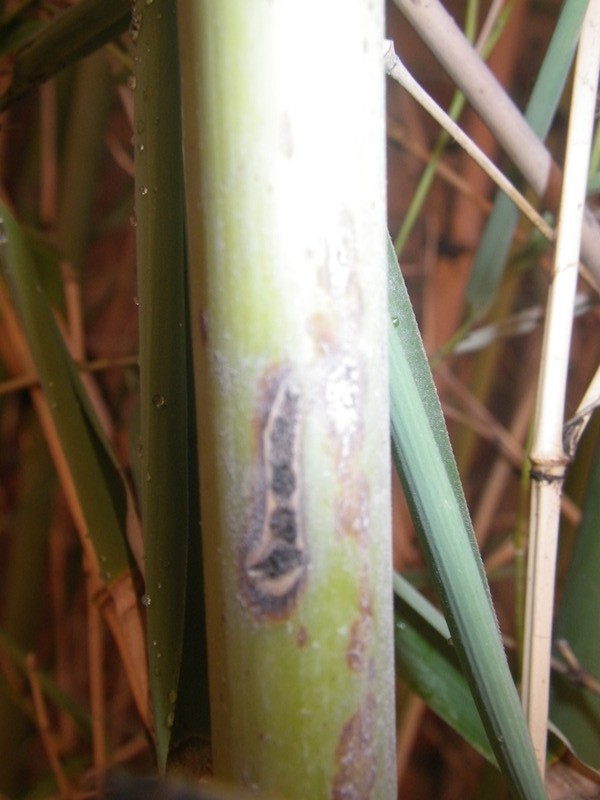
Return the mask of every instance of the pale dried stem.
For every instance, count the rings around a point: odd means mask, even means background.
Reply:
[[[473,522],[476,533],[477,539],[480,544],[485,541],[506,491],[506,486],[510,476],[514,474],[515,466],[500,454],[495,460],[478,500],[477,506],[473,515]],[[532,410],[534,402],[536,385],[534,373],[528,372],[528,382],[519,401],[511,423],[510,434],[515,443],[519,443],[522,450],[530,423]]]
[[[387,74],[402,85],[454,139],[486,173],[541,233],[546,238],[551,242],[555,236],[552,229],[543,218],[495,165],[446,113],[423,89],[412,76],[406,67],[400,60],[394,51],[393,42],[387,41],[385,59]]]
[[[54,315],[55,320],[72,360],[77,363],[83,362],[86,350],[85,341],[83,306],[79,281],[72,266],[68,260],[64,259],[61,263],[61,268],[66,306],[67,318],[66,327],[62,318],[58,314]],[[102,428],[108,439],[112,440],[114,433],[114,424],[97,384],[88,373],[82,372],[81,381]]]
[[[61,265],[67,311],[67,329],[60,316],[55,315],[55,320],[71,357],[74,362],[81,364],[85,357],[85,333],[83,319],[83,305],[80,285],[72,266],[67,260],[62,260]],[[80,367],[80,380],[108,441],[114,442],[115,429],[112,418],[98,385],[88,370],[84,370]],[[127,506],[126,528],[128,541],[135,560],[142,575],[144,574],[143,546],[141,524],[131,489],[123,474],[123,483],[126,492]]]
[[[505,0],[493,0],[480,31],[475,46],[476,52],[481,52],[484,44],[488,41],[491,35],[505,4]]]
[[[524,450],[520,443],[496,418],[446,366],[440,364],[436,369],[436,376],[440,377],[456,397],[461,401],[467,414],[472,421],[472,427],[477,430],[489,440],[496,442],[501,453],[515,466],[519,466],[524,456]]]
[[[126,574],[113,581],[107,588],[98,581],[94,600],[97,602],[117,647],[133,698],[139,715],[148,731],[152,730],[150,717],[148,679],[144,632],[131,575]]]
[[[142,754],[148,752],[148,741],[146,737],[140,736],[135,736],[113,751],[111,761],[112,765],[123,764],[136,758]]]
[[[558,671],[574,684],[584,688],[595,695],[600,696],[600,681],[586,670],[582,666],[566,639],[559,639],[556,643],[556,648],[563,660],[553,659],[553,669]]]
[[[455,170],[442,161],[438,161],[436,168],[437,175],[449,185],[461,193],[478,208],[488,214],[492,207],[490,201],[483,197],[477,192],[473,190],[472,186]],[[387,135],[390,140],[400,145],[426,165],[431,160],[431,153],[406,132],[405,127],[400,123],[388,119],[387,128]]]
[[[485,570],[488,575],[499,569],[513,564],[517,553],[513,539],[505,539],[501,544],[485,557],[484,562]]]
[[[68,604],[66,599],[68,583],[67,571],[69,540],[73,533],[65,524],[65,511],[63,503],[56,499],[48,540],[48,573],[54,655],[53,671],[58,686],[65,691],[69,691],[72,672],[72,661],[68,639],[64,634],[68,627]],[[71,716],[59,710],[58,725],[62,741],[69,745],[74,743],[77,733],[75,724]]]
[[[416,2],[412,0],[394,0],[395,4],[433,53],[444,69],[497,138],[499,145],[503,148],[537,195],[545,197],[550,208],[556,203],[557,188],[560,184],[560,172],[544,145],[535,134],[519,110],[490,70],[477,53],[439,0]],[[600,226],[590,211],[584,217],[582,237],[582,253],[584,261],[598,282],[600,278]]]
[[[90,688],[90,701],[92,724],[93,759],[95,771],[95,780],[100,781],[107,768],[105,743],[106,739],[106,714],[104,676],[103,670],[104,652],[104,646],[101,616],[95,597],[92,581],[87,579],[86,586],[89,674]]]
[[[514,0],[504,25],[502,34],[486,57],[483,47],[491,33],[491,21],[487,20],[483,23],[487,33],[482,30],[475,48],[504,87],[511,85],[516,63],[519,56],[527,4],[526,0]],[[472,256],[477,247],[483,226],[487,217],[465,201],[464,196],[459,196],[452,205],[449,216],[449,226],[448,233],[451,241],[465,253],[458,261],[462,266],[463,280],[466,281]],[[498,150],[498,145],[493,133],[485,126],[480,117],[467,107],[460,121],[465,132],[490,158],[494,158]],[[488,176],[484,173],[467,153],[462,152],[457,168],[467,182],[482,196],[489,196],[491,188]],[[463,311],[463,294],[459,291],[456,298],[459,318]],[[497,16],[505,0],[500,0],[494,11]]]
[[[69,509],[78,530],[83,533],[86,529],[85,522],[77,496],[74,485],[47,402],[39,384],[31,386],[30,395],[67,501]],[[2,311],[2,324],[3,334],[0,338],[0,346],[3,357],[9,369],[17,374],[25,373],[35,373],[35,367],[15,313],[8,299],[4,285],[0,283],[0,307]],[[91,559],[90,563],[95,563],[95,556],[87,536],[81,535],[82,546]]]
[[[591,0],[586,11],[576,62],[553,274],[549,294],[531,455],[532,471],[532,493],[526,607],[523,677],[523,703],[541,774],[545,771],[553,603],[561,493],[567,459],[563,444],[563,421],[574,303],[576,290],[589,158],[592,140],[600,59],[600,0]]]
[[[74,362],[74,366],[81,372],[97,372],[106,371],[114,369],[125,369],[138,366],[138,357],[134,355],[114,358],[108,357],[96,359],[90,361]],[[33,387],[39,384],[37,373],[30,371],[22,371],[19,375],[0,382],[0,396],[9,394]]]
[[[446,418],[450,419],[471,429],[484,439],[499,445],[497,436],[498,428],[492,428],[483,420],[474,418],[469,412],[464,412],[452,407],[448,403],[444,403],[443,407]],[[575,526],[579,524],[581,517],[581,510],[571,499],[563,495],[560,499],[561,511],[566,521]],[[519,469],[527,455],[523,448],[519,448],[519,456],[517,450],[509,447],[503,450],[504,455],[515,469]],[[510,436],[503,437],[501,448],[511,441]],[[503,430],[501,425],[499,430]],[[519,444],[515,442],[516,447]]]
[[[463,404],[465,411],[454,408],[448,403],[444,403],[444,412],[447,418],[454,420],[473,430],[484,439],[494,443],[497,447],[501,457],[506,463],[509,470],[520,470],[527,455],[519,437],[501,425],[489,410],[446,368],[441,365],[436,368],[436,372]],[[567,496],[561,496],[561,509],[565,519],[576,526],[580,519],[581,511]],[[525,414],[527,399],[525,398],[519,414],[519,425],[525,425],[528,421]]]
[[[574,456],[579,441],[590,419],[593,412],[600,403],[600,366],[592,379],[575,413],[565,425],[563,438],[565,449],[570,459]]]

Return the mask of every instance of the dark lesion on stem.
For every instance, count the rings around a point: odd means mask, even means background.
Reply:
[[[259,397],[255,442],[252,495],[247,523],[243,531],[239,551],[239,571],[243,602],[255,618],[263,620],[281,620],[289,616],[305,583],[308,563],[308,554],[302,514],[302,500],[300,466],[302,408],[300,391],[294,381],[291,367],[285,363],[267,369]]]

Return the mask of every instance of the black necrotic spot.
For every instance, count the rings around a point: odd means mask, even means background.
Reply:
[[[295,514],[291,509],[282,506],[275,509],[271,515],[269,522],[269,528],[274,537],[288,543],[292,544],[296,541],[297,533],[297,528]]]
[[[290,462],[293,457],[295,428],[297,421],[297,399],[293,394],[288,391],[286,393],[281,413],[274,421],[270,436],[270,456],[272,461],[276,463],[281,463]]]
[[[298,566],[301,565],[303,557],[300,551],[290,547],[280,547],[273,550],[268,557],[254,566],[253,570],[259,572],[266,578],[277,578],[285,575]]]
[[[289,499],[294,492],[296,487],[296,479],[293,469],[285,462],[280,464],[272,464],[272,474],[270,488],[274,494],[284,499]]]

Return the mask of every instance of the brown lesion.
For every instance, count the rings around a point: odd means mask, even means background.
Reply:
[[[375,783],[376,775],[376,745],[375,741],[376,723],[376,701],[373,693],[369,692],[364,698],[357,711],[343,724],[334,755],[335,769],[331,792],[331,800],[369,800]]]
[[[298,648],[303,648],[307,645],[309,640],[309,636],[307,628],[303,625],[299,625],[296,631],[296,643]]]
[[[248,517],[240,544],[238,557],[240,586],[244,603],[255,617],[262,620],[282,620],[288,618],[305,583],[308,560],[302,511],[300,448],[301,402],[300,392],[293,380],[292,369],[287,363],[269,366],[262,380],[256,414],[253,423],[254,430],[252,492]]]
[[[360,594],[358,615],[351,624],[345,654],[345,659],[348,669],[354,673],[366,673],[370,665],[369,654],[371,649],[373,634],[373,619],[370,590],[367,583],[363,580]]]
[[[208,311],[205,309],[201,309],[198,313],[198,325],[200,333],[200,338],[203,346],[206,347],[208,343],[209,339],[209,334]]]
[[[370,490],[368,482],[362,473],[349,474],[340,482],[341,486],[336,496],[335,503],[335,526],[336,534],[341,537],[347,537],[353,540],[362,547],[367,546],[369,537]]]
[[[311,338],[314,344],[316,353],[320,356],[325,356],[334,351],[337,345],[335,336],[332,325],[331,314],[327,314],[322,312],[314,312],[308,319],[306,325],[307,331]]]

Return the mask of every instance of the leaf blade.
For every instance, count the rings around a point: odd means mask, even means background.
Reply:
[[[481,561],[474,539],[437,396],[391,241],[388,239],[388,264],[391,288],[390,295],[390,388],[393,455],[415,523],[425,558],[430,568],[459,660],[466,676],[498,763],[511,790],[520,798],[544,798],[545,794],[522,712],[503,649]]]

